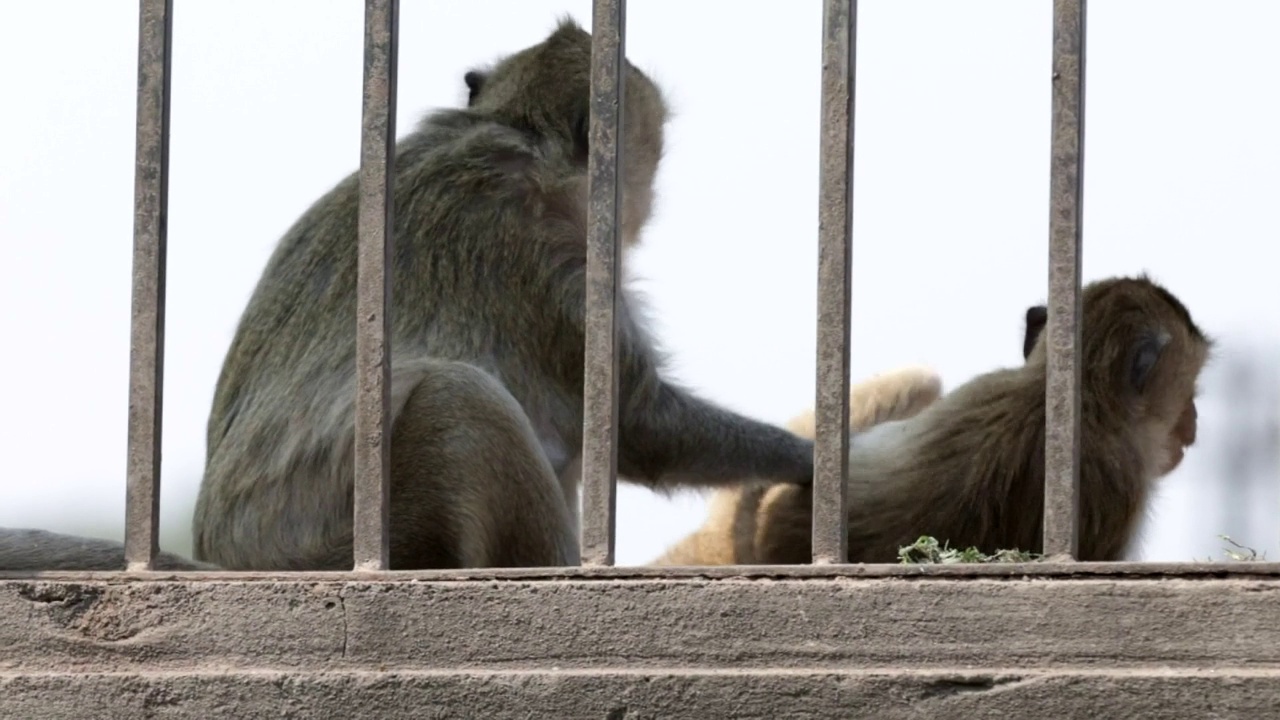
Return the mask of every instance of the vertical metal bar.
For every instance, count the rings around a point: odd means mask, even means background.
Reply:
[[[1085,35],[1086,0],[1054,0],[1052,83],[1052,123],[1050,247],[1047,337],[1046,430],[1043,551],[1046,555],[1076,557],[1078,549],[1078,532],[1081,382],[1081,317],[1082,188],[1084,135]]]
[[[393,249],[393,196],[398,28],[398,0],[366,0],[361,157],[359,176],[357,314],[357,366],[353,550],[355,570],[386,570],[389,566],[388,509],[391,431],[389,413],[390,361],[389,333],[392,284],[388,275]]]
[[[166,262],[172,18],[172,0],[140,0],[136,130],[134,252],[133,257],[129,405],[128,415],[125,556],[128,571],[151,570],[158,550],[161,450]]]
[[[846,563],[847,547],[846,477],[848,461],[851,272],[855,87],[856,75],[856,0],[825,0],[823,18],[822,81],[820,157],[817,370],[812,542],[813,564]]]
[[[581,536],[581,562],[585,565],[612,565],[614,561],[616,496],[618,395],[618,346],[616,312],[620,227],[625,49],[625,0],[593,0],[590,92],[587,239],[585,358],[584,376],[583,497]]]

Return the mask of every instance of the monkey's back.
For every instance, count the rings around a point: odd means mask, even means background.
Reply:
[[[554,229],[577,222],[563,198],[570,160],[537,137],[477,113],[456,110],[434,113],[397,145],[394,169],[394,250],[388,270],[391,277],[392,414],[394,418],[429,360],[465,360],[497,376],[519,401],[552,424],[571,426],[581,405],[534,389],[569,386],[581,374],[580,337],[543,311],[555,301],[543,296],[582,276],[585,247],[561,241]],[[315,526],[312,538],[349,537],[354,423],[355,338],[359,187],[354,173],[313,204],[285,234],[268,263],[241,318],[220,374],[208,425],[207,463],[195,515],[196,557],[207,557],[217,549],[220,563],[235,567],[240,547],[292,559],[327,549],[286,547],[279,527],[292,523]],[[547,358],[546,348],[577,343],[579,352]]]
[[[1011,520],[1024,517],[1026,507],[1037,502],[1036,463],[1043,464],[1043,373],[1026,367],[997,371],[960,386],[902,425],[913,436],[888,444],[873,463],[859,464],[850,477],[850,560],[862,562],[893,562],[899,547],[909,544],[924,533],[958,546],[1026,547],[1037,530],[1031,523]],[[925,452],[903,453],[902,447],[924,448]]]
[[[974,547],[989,554],[1008,549],[1042,552],[1045,442],[1045,369],[1041,363],[1016,369],[997,371],[962,385],[904,425],[925,431],[898,446],[927,448],[927,455],[910,455],[887,446],[881,461],[858,464],[850,479],[850,562],[893,562],[898,547],[912,543],[919,535],[930,535],[957,548]],[[1091,560],[1119,560],[1143,509],[1150,488],[1141,473],[1139,438],[1095,393],[1086,393],[1081,405],[1082,443],[1080,478],[1081,508],[1080,558]]]

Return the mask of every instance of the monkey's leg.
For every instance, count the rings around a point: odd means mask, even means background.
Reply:
[[[395,569],[557,566],[577,564],[579,556],[569,505],[529,420],[513,396],[493,376],[465,362],[434,362],[409,396],[393,427],[391,455],[391,565]]]
[[[0,528],[0,570],[13,571],[118,571],[126,568],[124,543],[104,539],[83,537],[32,529]],[[218,570],[215,565],[193,561],[168,552],[160,552],[153,568],[160,571]]]

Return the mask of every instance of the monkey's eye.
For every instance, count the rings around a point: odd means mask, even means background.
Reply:
[[[1130,371],[1131,386],[1139,392],[1143,392],[1149,380],[1152,371],[1162,353],[1166,343],[1159,337],[1151,336],[1142,339],[1135,351]]]

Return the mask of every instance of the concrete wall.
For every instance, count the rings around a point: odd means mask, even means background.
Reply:
[[[1280,569],[1273,564],[1240,564],[1219,568],[1115,566],[1027,575],[1010,568],[950,569],[938,578],[900,570],[801,568],[798,576],[758,569],[747,577],[726,569],[665,578],[650,570],[447,574],[307,574],[283,580],[227,573],[193,581],[159,573],[132,580],[105,574],[0,580],[0,718],[421,717],[528,718],[965,718],[1280,717]]]

